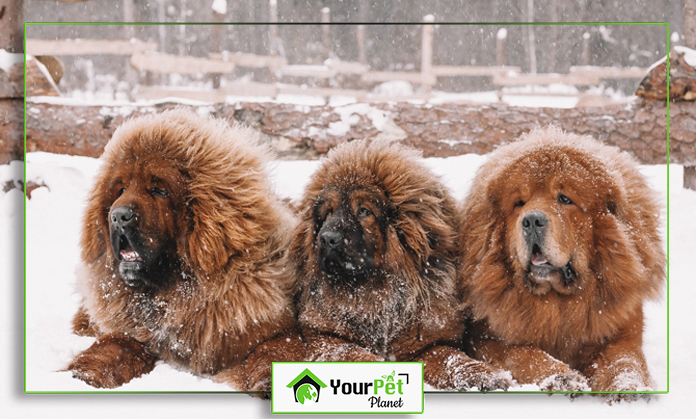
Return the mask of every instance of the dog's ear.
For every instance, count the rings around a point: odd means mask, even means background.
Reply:
[[[227,181],[227,187],[223,187],[221,182],[204,184],[200,182],[192,181],[189,191],[188,211],[190,222],[187,244],[187,253],[192,267],[206,274],[214,274],[224,268],[232,257],[247,255],[260,251],[263,247],[263,243],[272,229],[275,208],[269,195],[261,182],[247,179],[238,183]]]
[[[88,202],[86,211],[83,218],[83,223],[81,241],[81,252],[82,260],[86,263],[93,263],[105,254],[109,254],[110,250],[109,245],[108,216],[110,208],[110,203],[106,201],[106,196],[107,190],[102,186],[102,182],[97,182]]]
[[[419,258],[421,262],[427,261],[430,255],[430,250],[428,233],[424,228],[422,224],[418,219],[418,215],[414,213],[403,213],[396,226],[396,231],[399,239],[403,246],[410,250]]]
[[[499,248],[491,245],[491,240],[502,240],[503,223],[498,222],[501,203],[494,193],[490,193],[482,187],[482,193],[468,196],[465,200],[464,208],[458,216],[460,221],[459,230],[459,246],[463,252],[464,260],[473,261],[462,265],[467,266],[477,266],[476,261],[480,261],[490,252],[502,252],[505,247],[501,242]]]
[[[294,229],[290,246],[290,257],[294,260],[294,264],[300,275],[306,274],[304,271],[307,266],[314,266],[316,263],[315,240],[318,232],[321,227],[314,216],[314,206],[312,201],[306,199],[301,202],[304,208],[299,214],[300,221]],[[302,281],[297,281],[298,286]]]

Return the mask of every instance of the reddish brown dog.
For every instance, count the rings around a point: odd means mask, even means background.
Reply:
[[[198,375],[215,375],[240,390],[269,390],[271,360],[302,360],[304,347],[298,339],[285,339],[295,328],[290,296],[294,278],[286,266],[288,249],[295,218],[274,196],[265,176],[266,151],[255,143],[251,132],[184,111],[172,111],[131,120],[116,130],[102,157],[103,162],[85,212],[81,244],[83,265],[79,273],[78,286],[84,302],[73,323],[76,334],[97,336],[97,343],[76,357],[68,369],[92,386],[114,388],[152,370],[157,359]]]
[[[333,149],[312,177],[301,204],[301,220],[294,237],[292,251],[298,266],[298,288],[296,298],[301,328],[311,352],[310,359],[325,361],[424,361],[426,383],[439,389],[462,390],[477,387],[482,390],[506,388],[510,383],[506,376],[483,362],[474,361],[458,349],[463,331],[462,314],[455,284],[456,228],[456,204],[437,177],[419,162],[417,153],[396,144],[357,142],[345,144]]]
[[[546,390],[649,391],[652,382],[642,350],[643,301],[660,296],[665,277],[666,262],[659,230],[659,207],[655,196],[629,155],[589,138],[565,133],[554,127],[533,131],[516,142],[494,152],[476,176],[462,211],[460,233],[462,260],[459,276],[461,288],[475,322],[470,348],[477,358],[509,370],[520,383],[536,383]]]

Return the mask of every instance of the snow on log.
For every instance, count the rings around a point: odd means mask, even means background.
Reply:
[[[425,157],[444,157],[469,153],[485,154],[538,126],[555,124],[570,132],[591,135],[607,143],[628,151],[645,164],[666,164],[667,143],[666,108],[664,102],[649,102],[642,104],[567,109],[514,107],[502,104],[480,105],[456,104],[431,105],[405,103],[353,104],[340,107],[295,105],[278,103],[259,103],[187,105],[217,117],[246,124],[263,133],[282,159],[315,159],[338,144],[355,139],[375,137],[398,141],[422,150]],[[130,116],[160,111],[183,105],[171,102],[147,106],[72,106],[53,101],[30,100],[27,109],[27,150],[98,157],[117,126]],[[670,104],[671,121],[670,162],[691,165],[696,164],[696,139],[693,134],[696,129],[696,107],[684,102]],[[6,135],[0,131],[0,138],[5,139]]]
[[[27,56],[26,65],[26,96],[60,96],[60,92],[49,69],[41,62],[32,56]]]
[[[672,101],[691,101],[696,100],[696,50],[691,49],[684,47],[676,47],[669,53],[669,99]],[[667,99],[668,88],[667,81],[668,77],[667,70],[667,56],[651,66],[648,72],[640,83],[635,95],[647,100],[657,100],[662,101]]]

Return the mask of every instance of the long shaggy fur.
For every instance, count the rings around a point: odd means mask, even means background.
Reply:
[[[504,347],[475,343],[472,349],[480,356],[507,368],[518,369],[518,381],[540,382],[553,374],[572,373],[532,351],[511,361],[510,347],[539,349],[584,374],[594,391],[646,390],[650,382],[641,347],[643,322],[642,305],[647,298],[658,298],[665,278],[665,259],[659,231],[659,208],[656,197],[628,154],[602,144],[589,137],[570,134],[553,127],[533,131],[516,142],[496,150],[479,170],[461,212],[460,234],[462,261],[459,277],[462,294],[466,296],[466,306],[477,323],[476,327],[483,341],[503,343]],[[543,191],[550,192],[551,198],[535,198],[533,206],[558,217],[558,222],[548,231],[558,248],[551,251],[571,255],[576,276],[573,291],[566,294],[553,291],[537,296],[524,286],[526,262],[519,257],[521,236],[519,219],[515,212],[516,202],[524,204],[526,197],[543,195]],[[574,213],[556,202],[554,192],[558,190],[572,191],[577,197],[578,212]],[[636,372],[638,385],[628,386],[619,379],[619,371]],[[524,368],[538,369],[535,374],[521,373]],[[554,387],[550,389],[577,390],[583,387]],[[533,358],[538,361],[537,367],[528,365]]]
[[[81,243],[82,263],[77,284],[84,304],[75,321],[76,332],[91,330],[100,334],[121,333],[141,342],[150,354],[171,364],[197,374],[214,374],[239,364],[261,343],[293,329],[294,321],[289,296],[293,281],[292,272],[286,269],[287,251],[295,218],[276,198],[266,179],[266,149],[259,145],[250,131],[219,121],[203,118],[186,111],[177,110],[131,120],[118,128],[102,156],[103,164],[91,193],[84,218]],[[171,285],[151,290],[139,291],[125,285],[114,269],[114,255],[110,249],[108,216],[113,200],[111,190],[115,171],[120,167],[133,164],[144,167],[160,165],[175,168],[185,181],[179,187],[184,211],[174,215],[179,232],[175,247],[181,267],[163,282]]]
[[[426,362],[426,382],[438,388],[460,389],[505,387],[507,382],[481,363],[472,360],[454,348],[460,345],[463,328],[460,298],[455,285],[456,225],[456,204],[438,178],[419,162],[419,153],[396,144],[360,141],[345,144],[333,149],[312,177],[299,207],[303,209],[300,215],[301,220],[293,239],[291,252],[297,264],[298,285],[296,296],[300,326],[314,352],[311,357],[316,360],[349,361],[390,359],[400,361],[419,359]],[[380,248],[381,266],[365,283],[348,287],[336,285],[320,270],[317,258],[317,228],[312,209],[324,190],[332,190],[347,194],[365,190],[379,191],[387,203],[387,219]]]

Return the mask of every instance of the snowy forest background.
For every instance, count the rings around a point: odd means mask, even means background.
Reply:
[[[570,67],[581,65],[583,35],[586,31],[590,37],[589,66],[647,67],[665,55],[667,36],[664,26],[629,25],[615,26],[596,25],[568,26],[539,25],[533,28],[534,48],[530,52],[529,29],[522,25],[442,25],[435,26],[432,65],[465,65],[496,66],[496,33],[504,26],[508,32],[505,65],[520,67],[523,73],[568,73]],[[625,1],[609,0],[487,0],[445,1],[399,0],[380,2],[361,0],[292,0],[276,2],[278,23],[321,22],[321,8],[329,7],[331,22],[404,22],[421,23],[425,15],[432,14],[438,22],[669,22],[673,45],[682,45],[684,1],[656,0]],[[159,43],[158,51],[170,54],[204,57],[215,51],[232,51],[268,55],[271,50],[268,24],[223,26],[221,36],[215,36],[213,26],[174,25],[166,26],[122,26],[115,30],[107,30],[102,26],[31,26],[30,37],[41,39],[88,38],[93,39],[136,39]],[[269,1],[238,0],[228,1],[224,17],[217,16],[212,7],[214,0],[126,0],[132,2],[132,21],[137,22],[173,22],[184,23],[225,22],[248,23],[269,22]],[[372,71],[420,71],[422,25],[393,25],[367,25],[365,31],[365,60]],[[124,22],[124,1],[93,0],[85,3],[64,3],[52,1],[26,1],[24,14],[29,22]],[[326,57],[321,25],[279,25],[277,53],[291,64],[321,64]],[[66,73],[60,87],[64,92],[84,88],[90,73],[113,74],[115,80],[124,80],[127,68],[119,56],[104,55],[88,57],[62,57],[67,68],[74,69]],[[331,29],[331,56],[341,60],[357,62],[360,58],[356,39],[357,25],[333,25]],[[491,90],[490,77],[447,77],[439,79],[434,89],[452,92]],[[251,73],[239,68],[227,78],[251,77],[254,81],[267,82],[273,77],[267,69],[257,69]],[[635,90],[635,80],[614,81],[611,86],[630,96]]]

